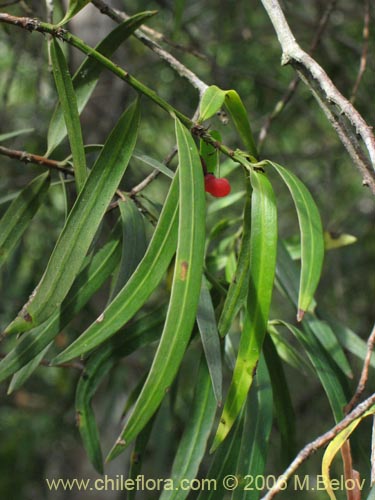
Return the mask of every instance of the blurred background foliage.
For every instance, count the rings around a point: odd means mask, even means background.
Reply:
[[[319,207],[325,230],[338,234],[349,233],[358,239],[354,245],[328,252],[317,296],[319,305],[366,340],[374,320],[375,268],[374,200],[309,91],[301,83],[290,103],[273,122],[262,148],[262,155],[292,169],[309,187]],[[171,43],[163,45],[207,83],[238,91],[246,106],[256,136],[295,75],[291,67],[280,67],[280,47],[270,22],[260,2],[256,0],[157,1],[113,0],[109,4],[130,14],[155,9],[159,13],[147,24],[163,33]],[[77,498],[77,493],[47,491],[44,477],[90,477],[95,475],[85,456],[74,420],[74,393],[78,374],[74,370],[40,367],[23,389],[7,397],[7,384],[0,384],[0,499]],[[0,25],[0,134],[23,128],[32,128],[33,132],[7,141],[4,146],[43,155],[46,150],[46,132],[56,100],[56,93],[48,60],[46,37]],[[66,211],[63,188],[58,182],[23,238],[16,252],[0,274],[1,289],[0,318],[2,327],[13,318],[39,280],[63,224]],[[344,95],[350,97],[356,79],[363,47],[364,1],[341,0],[335,4],[314,56]],[[197,362],[193,343],[184,362],[174,390],[158,412],[143,472],[151,477],[167,477],[177,440],[181,433],[191,404],[192,388],[186,381]],[[192,117],[199,102],[196,90],[136,39],[131,38],[115,53],[114,60],[184,113]],[[94,401],[104,448],[108,448],[118,432],[119,419],[128,394],[148,369],[150,357],[150,346],[119,364],[106,379]],[[103,72],[94,95],[81,116],[85,143],[101,143],[135,92],[109,73]],[[317,381],[286,368],[298,422],[297,437],[298,449],[333,423],[328,404]],[[173,121],[157,106],[143,98],[142,120],[137,149],[161,161],[174,145]],[[293,31],[303,48],[308,49],[329,2],[322,0],[299,1],[285,0],[283,6]],[[0,212],[4,212],[9,202],[9,196],[27,184],[42,168],[1,157]],[[97,44],[115,25],[90,4],[70,24],[69,28],[91,45]],[[354,103],[369,124],[374,123],[374,32],[370,31],[367,66]],[[297,233],[297,222],[291,200],[276,175],[272,178],[277,194],[281,237],[288,238]],[[75,336],[96,317],[107,300],[108,287],[92,299],[81,315],[57,339],[58,346],[64,346],[67,337]],[[24,0],[0,10],[45,19],[45,4],[41,1]],[[243,206],[241,199],[231,207],[209,213],[206,224],[210,230],[220,220],[241,217]],[[157,208],[164,200],[167,183],[160,177],[144,191],[145,202]],[[133,159],[121,187],[128,191],[149,173],[149,168]],[[210,121],[210,128],[219,130],[225,143],[233,148],[240,145],[231,126],[215,118]],[[293,321],[295,312],[279,294],[275,293],[271,317],[282,317]],[[273,430],[268,471],[280,472],[278,430]],[[227,173],[235,192],[244,189],[241,173],[223,158],[222,173]],[[105,470],[112,476],[125,473],[129,454],[125,453]],[[66,47],[72,73],[83,59],[78,52]],[[368,470],[369,448],[354,449],[356,459]],[[295,492],[293,498],[327,498],[324,492]],[[66,141],[52,156],[62,160],[70,153]],[[320,469],[314,458],[300,473],[313,473]],[[369,428],[361,425],[359,442],[369,443]],[[161,290],[150,302],[157,303],[167,298],[167,290]],[[349,355],[357,381],[361,364]],[[95,498],[116,498],[116,494],[95,492]],[[60,19],[64,7],[55,1],[56,19]],[[239,226],[239,222],[227,231],[232,235]],[[79,498],[94,498],[92,494],[80,493]],[[173,429],[168,415],[175,414]],[[281,500],[289,497],[290,493],[280,495]],[[371,4],[371,23],[375,20]],[[149,493],[142,498],[155,498]]]

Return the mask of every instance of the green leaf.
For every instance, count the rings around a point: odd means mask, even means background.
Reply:
[[[34,131],[34,129],[32,128],[24,128],[26,129],[21,129],[19,130],[6,133],[0,134],[0,142],[2,142],[17,136],[30,133]]]
[[[198,500],[215,500],[225,498],[228,490],[224,488],[225,482],[225,478],[229,475],[234,475],[236,472],[236,466],[241,447],[241,442],[244,420],[243,416],[245,412],[242,410],[240,415],[230,432],[227,438],[214,455],[214,457],[205,479],[213,481],[214,482],[209,484],[215,484],[217,488],[202,489],[198,497]],[[230,338],[229,335],[226,340]]]
[[[168,312],[161,339],[147,379],[130,417],[118,440],[108,456],[108,460],[115,458],[138,434],[156,411],[172,382],[177,372],[189,340],[195,319],[198,304],[201,282],[204,253],[205,233],[205,195],[202,170],[199,156],[189,131],[176,119],[176,132],[179,157],[179,181],[180,197],[178,239],[174,275]]]
[[[245,302],[247,294],[249,279],[250,246],[251,236],[251,194],[250,185],[248,182],[248,194],[244,209],[242,238],[235,275],[231,282],[219,321],[218,328],[221,336],[225,336],[228,332],[234,320],[240,309]]]
[[[281,321],[279,322],[290,330],[304,348],[323,386],[331,406],[336,422],[339,422],[344,416],[343,409],[347,402],[348,386],[346,380],[343,376],[342,372],[325,349],[313,334],[307,330],[303,333],[297,328],[287,322]]]
[[[68,67],[62,50],[57,40],[53,37],[51,45],[51,54],[52,66],[54,77],[68,134],[71,151],[72,153],[76,184],[78,194],[81,190],[87,177],[87,173],[85,153],[76,97]]]
[[[244,145],[250,154],[257,160],[258,154],[248,117],[247,112],[239,95],[235,90],[228,90],[225,94],[225,105],[230,114],[230,115],[239,134]]]
[[[218,429],[212,446],[212,450],[216,449],[225,438],[244,405],[248,392],[251,386],[261,351],[266,330],[272,294],[276,262],[277,234],[277,214],[275,198],[272,187],[268,179],[264,174],[252,171],[250,175],[251,183],[253,188],[252,201],[250,255],[250,273],[245,321],[242,333],[235,367],[231,384],[229,389]]]
[[[138,435],[135,441],[133,449],[130,458],[130,464],[128,478],[136,481],[136,478],[140,475],[142,467],[143,460],[145,457],[146,448],[152,431],[156,415],[151,418],[147,425],[144,428]],[[126,492],[126,500],[136,500],[137,491],[134,487],[134,489],[128,489]]]
[[[128,327],[117,336],[105,344],[102,349],[96,351],[90,356],[77,386],[76,397],[76,411],[78,427],[87,453],[91,463],[99,473],[103,473],[103,463],[99,435],[93,410],[91,404],[92,399],[101,382],[119,358],[126,356],[138,349],[154,341],[159,337],[164,316],[164,307],[157,309],[146,315],[142,315],[136,322]]]
[[[250,393],[246,407],[245,417],[240,450],[237,463],[236,473],[236,477],[240,478],[239,487],[235,489],[231,498],[234,500],[258,500],[261,492],[256,487],[252,490],[245,490],[250,475],[254,477],[261,477],[264,473],[267,457],[268,443],[272,426],[273,416],[273,397],[270,379],[264,359],[261,356],[254,384]]]
[[[135,204],[129,197],[125,200],[121,200],[118,204],[120,211],[123,230],[123,241],[122,256],[114,287],[110,297],[114,297],[125,285],[143,257],[146,250],[147,244],[145,232],[144,221],[142,216]]]
[[[219,154],[219,150],[212,145],[208,143],[201,139],[200,142],[200,155],[205,164],[208,172],[217,174],[218,170],[220,153]],[[217,131],[214,130],[209,132],[212,138],[221,143],[222,141],[221,134]]]
[[[311,304],[315,292],[319,282],[322,269],[324,254],[324,242],[322,225],[318,209],[310,193],[302,182],[292,173],[283,167],[274,162],[267,161],[279,174],[287,186],[292,196],[297,212],[301,236],[301,268],[297,317],[300,322]]]
[[[120,259],[121,253],[121,247],[120,240],[116,235],[116,227],[112,238],[96,253],[92,259],[87,258],[88,264],[83,267],[67,297],[62,304],[46,322],[21,337],[19,342],[7,355],[0,363],[0,382],[17,371],[36,357],[58,334],[75,316],[84,306],[95,292],[100,288],[114,270]]]
[[[103,461],[99,434],[91,404],[92,397],[100,383],[107,374],[113,365],[114,361],[109,357],[106,350],[101,350],[86,366],[84,372],[80,378],[77,386],[75,403],[76,413],[76,421],[86,452],[91,463],[99,474],[103,474]]]
[[[33,295],[14,321],[8,327],[5,333],[17,333],[28,330],[45,321],[60,305],[70,288],[81,267],[86,254],[109,204],[125,171],[135,145],[139,122],[139,101],[127,109],[123,114],[107,140],[100,155],[94,165],[71,211],[51,256],[44,274]]]
[[[143,305],[160,282],[171,260],[176,248],[177,236],[178,198],[178,174],[173,181],[156,229],[145,255],[135,272],[123,288],[95,322],[74,342],[64,351],[54,359],[52,363],[61,363],[83,354],[97,346],[116,333]]]
[[[341,367],[348,377],[352,376],[351,368],[347,360],[344,352],[334,333],[328,324],[320,321],[318,315],[309,312],[302,323],[302,327],[304,331],[314,334],[316,338],[320,340],[325,347],[331,354],[337,365]],[[281,287],[285,292],[295,306],[297,306],[298,296],[298,284],[299,280],[297,266],[290,256],[284,245],[280,242],[278,250],[278,260],[276,272],[278,281]],[[316,306],[313,300],[312,305]]]
[[[322,312],[319,308],[319,313],[330,326],[336,337],[344,349],[350,352],[362,361],[365,360],[368,348],[367,347],[367,343],[362,339],[355,333],[353,331],[336,320],[330,315],[325,312],[327,311]],[[375,357],[371,356],[370,365],[375,369]]]
[[[8,395],[20,389],[30,377],[39,366],[41,362],[50,348],[53,343],[50,343],[38,354],[30,361],[13,375],[7,393]]]
[[[67,22],[89,3],[92,1],[90,0],[70,0],[69,3],[67,11],[64,17],[57,25],[57,26],[61,26]]]
[[[343,372],[349,378],[353,378],[353,373],[351,367],[343,350],[340,345],[336,336],[328,323],[318,318],[310,313],[306,313],[304,324],[304,329],[309,328],[313,333]]]
[[[174,172],[170,169],[163,163],[162,163],[147,155],[145,155],[137,151],[133,154],[133,157],[160,171],[162,173],[168,177],[172,179],[174,175]]]
[[[297,451],[296,439],[295,416],[288,385],[283,366],[274,344],[270,335],[266,335],[264,346],[264,353],[272,386],[273,397],[275,414],[281,439],[281,456],[286,466],[292,461]]]
[[[4,264],[16,246],[25,231],[29,226],[31,221],[45,198],[50,184],[50,178],[49,171],[37,177],[26,186],[13,201],[4,214],[0,221],[0,267]]]
[[[84,60],[73,77],[73,86],[79,114],[81,113],[87,103],[97,84],[100,75],[103,69],[103,65],[93,58],[88,56]],[[155,14],[155,11],[147,11],[134,15],[122,23],[113,30],[96,46],[95,50],[105,56],[110,58],[116,50],[143,22]],[[63,140],[66,136],[67,132],[61,107],[58,102],[50,122],[48,132],[48,150],[45,156],[49,156],[52,152]]]
[[[197,475],[199,467],[204,455],[216,412],[216,404],[209,373],[205,362],[202,358],[200,365],[196,387],[195,396],[189,419],[186,425],[185,430],[178,447],[174,460],[170,477],[177,488],[183,480],[185,485],[187,480],[192,481]],[[189,494],[189,489],[175,489],[173,490],[164,490],[160,497],[161,500],[184,500]]]
[[[214,85],[209,87],[208,87],[204,93],[200,102],[200,112],[198,121],[201,122],[207,120],[219,111],[223,104],[226,96],[226,92]]]
[[[209,289],[205,277],[203,276],[200,295],[197,312],[197,322],[201,338],[206,360],[211,378],[213,389],[218,406],[220,406],[222,401],[222,373],[221,350],[214,309]]]

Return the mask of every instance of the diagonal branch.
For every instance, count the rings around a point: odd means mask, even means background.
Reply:
[[[135,31],[134,36],[166,62],[182,77],[188,80],[192,86],[198,90],[201,98],[208,86],[205,82],[204,82],[194,73],[171,54],[160,46],[160,45],[149,37],[139,29]],[[100,10],[104,14],[108,16],[116,22],[121,23],[129,17],[124,13],[107,5],[103,0],[92,0],[92,4]]]
[[[340,138],[358,169],[364,174],[363,170],[365,165],[366,173],[364,184],[369,185],[375,195],[375,137],[371,128],[350,101],[342,95],[320,65],[300,47],[290,29],[278,0],[261,0],[263,5],[269,16],[275,30],[282,49],[282,65],[291,64],[298,72],[306,84],[327,108],[331,108],[331,113],[338,120],[344,116],[354,129],[352,134],[345,134],[345,143],[341,134]],[[356,135],[360,135],[370,158],[363,157],[361,162],[358,161],[358,151],[360,147]]]
[[[286,482],[290,479],[299,467],[312,455],[321,448],[328,444],[332,439],[349,426],[352,422],[361,417],[375,404],[375,394],[372,394],[371,396],[360,404],[353,410],[342,420],[331,429],[308,444],[300,451],[296,457],[284,472],[278,479],[272,488],[263,496],[261,500],[271,500],[279,493],[285,489]]]

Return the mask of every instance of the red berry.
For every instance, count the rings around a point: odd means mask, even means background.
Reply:
[[[223,197],[227,196],[230,192],[231,188],[230,184],[228,180],[224,178],[217,178],[214,187],[212,191],[212,195],[216,197]]]
[[[212,174],[206,174],[204,178],[205,187],[205,191],[211,194],[212,194],[213,185],[216,179],[216,177]]]
[[[228,180],[224,178],[217,178],[212,174],[207,174],[205,177],[205,190],[215,197],[224,197],[228,195],[231,191],[231,187]]]

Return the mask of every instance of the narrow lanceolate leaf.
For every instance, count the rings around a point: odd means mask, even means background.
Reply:
[[[101,153],[91,171],[89,176],[72,209],[51,256],[44,274],[37,288],[16,319],[8,327],[5,333],[16,333],[28,330],[45,321],[60,305],[70,288],[81,267],[86,254],[109,204],[125,171],[135,145],[139,121],[139,104],[137,100],[121,117],[106,142]]]
[[[302,182],[290,171],[274,162],[267,162],[274,167],[281,177],[287,186],[292,196],[297,212],[301,236],[301,268],[297,317],[299,321],[302,320],[304,313],[308,310],[319,282],[322,269],[324,254],[324,242],[322,225],[318,209],[310,193]]]
[[[356,419],[352,422],[337,435],[333,439],[329,444],[325,451],[322,462],[322,476],[326,490],[331,500],[336,500],[330,477],[330,467],[336,455],[362,420],[368,416],[373,415],[375,411],[374,407],[365,413],[360,417]],[[361,481],[358,474],[356,487],[360,492],[364,486],[359,484],[365,480]]]
[[[258,368],[255,381],[246,404],[246,410],[240,450],[237,463],[236,476],[243,479],[232,495],[232,500],[258,500],[261,492],[258,488],[248,489],[248,478],[251,476],[255,478],[263,476],[267,458],[268,445],[273,419],[273,397],[270,379],[264,359],[261,356]]]
[[[244,325],[240,341],[236,364],[217,432],[211,450],[215,450],[226,437],[245,402],[249,390],[251,386],[261,351],[266,330],[272,294],[276,261],[277,235],[277,214],[275,198],[271,184],[263,173],[251,172],[251,183],[253,188],[252,201],[250,255],[250,271],[246,312]]]
[[[120,260],[121,254],[121,247],[120,240],[114,233],[114,238],[107,242],[94,256],[82,270],[65,300],[62,304],[46,322],[21,337],[19,342],[0,363],[0,382],[23,367],[41,353],[58,334],[75,316],[85,305],[92,296],[103,284],[114,270]]]
[[[346,380],[343,376],[342,372],[325,349],[312,333],[308,330],[301,332],[299,329],[288,323],[281,321],[279,322],[287,327],[295,336],[304,348],[321,382],[331,406],[336,422],[339,422],[344,416],[343,409],[347,402],[348,389],[348,385]]]
[[[10,394],[20,389],[30,377],[38,367],[50,348],[53,343],[50,343],[33,359],[24,366],[14,374],[10,382],[7,393]]]
[[[214,85],[209,87],[204,93],[200,103],[200,110],[199,121],[204,121],[208,119],[218,112],[222,106],[225,100],[226,92]]]
[[[108,342],[99,350],[95,351],[89,358],[85,366],[85,370],[80,379],[77,387],[76,396],[76,408],[77,422],[83,443],[91,463],[99,473],[103,473],[103,464],[102,455],[98,430],[91,402],[101,382],[119,358],[127,356],[136,350],[156,340],[160,335],[165,311],[163,307],[142,316],[132,325],[127,328],[124,332]]]
[[[88,4],[92,0],[70,0],[69,3],[67,11],[64,17],[57,26],[61,26],[67,22],[73,17]]]
[[[243,143],[250,154],[256,159],[258,155],[247,112],[239,95],[235,90],[230,90],[225,92],[225,105],[229,112],[236,128],[240,136]]]
[[[205,234],[205,195],[202,170],[199,156],[193,140],[188,131],[180,122],[176,119],[176,132],[179,155],[179,180],[180,198],[178,239],[174,275],[168,312],[161,339],[146,382],[126,425],[119,439],[110,453],[108,459],[113,459],[133,440],[147,423],[159,406],[172,382],[177,372],[188,343],[194,323],[200,292],[204,252]]]
[[[241,246],[238,259],[237,266],[234,277],[230,285],[221,315],[219,321],[218,327],[220,335],[223,336],[227,334],[238,312],[245,302],[248,290],[249,276],[250,249],[251,233],[251,193],[250,184],[248,184],[248,195],[244,210],[243,228]]]
[[[219,176],[220,172],[218,171],[220,154],[218,149],[202,140],[200,140],[200,154],[201,158],[205,164],[208,172],[214,173]],[[219,142],[222,142],[221,134],[218,131],[212,130],[210,134],[212,138]]]
[[[216,404],[209,375],[205,361],[202,358],[196,386],[195,397],[188,422],[184,433],[179,444],[173,464],[171,476],[174,485],[185,484],[186,480],[192,481],[197,475],[199,467],[204,455],[216,411]],[[159,499],[163,500],[183,500],[190,494],[188,489],[173,489],[175,490],[164,491]]]
[[[20,135],[27,134],[32,132],[35,130],[32,128],[25,128],[27,129],[22,129],[6,133],[0,134],[0,142],[2,142],[4,141]]]
[[[163,163],[147,155],[145,155],[136,150],[133,155],[133,157],[139,160],[155,169],[156,169],[168,177],[172,179],[174,176],[174,172]]]
[[[239,417],[232,428],[228,436],[228,437],[214,455],[212,462],[206,477],[210,481],[216,486],[205,489],[202,488],[197,500],[215,500],[223,498],[226,498],[228,491],[225,487],[226,485],[226,477],[235,475],[236,471],[237,460],[241,449],[241,442],[244,420],[244,408]],[[230,339],[229,335],[226,339]]]
[[[129,279],[143,257],[146,249],[147,244],[145,232],[144,221],[142,216],[134,203],[130,198],[118,202],[120,211],[123,230],[123,241],[122,256],[114,287],[110,297],[114,297],[123,287]]]
[[[177,236],[178,202],[178,174],[173,181],[156,229],[145,255],[135,272],[123,288],[94,323],[74,342],[64,351],[54,359],[52,363],[61,363],[83,354],[97,346],[116,333],[143,305],[160,282],[176,250]]]
[[[83,376],[81,376],[77,386],[75,406],[76,408],[76,418],[77,424],[86,452],[91,463],[99,474],[103,474],[103,461],[99,434],[94,414],[91,405],[92,398],[98,386],[113,365],[113,361],[103,349],[86,367]]]
[[[75,94],[71,78],[65,57],[59,44],[54,37],[51,44],[51,56],[53,73],[66,127],[68,134],[70,146],[72,154],[77,192],[81,191],[87,177],[87,173],[85,153],[77,103]]]
[[[272,339],[270,335],[266,335],[264,346],[264,353],[271,382],[272,388],[274,407],[274,412],[276,417],[281,440],[281,457],[286,466],[292,461],[297,451],[296,442],[295,415],[292,404],[290,392],[282,363]]]
[[[213,389],[218,406],[220,406],[222,401],[222,373],[221,350],[215,315],[215,311],[213,306],[211,297],[205,277],[203,277],[199,302],[197,312],[197,322],[201,338],[206,360],[211,378]]]
[[[25,231],[29,226],[30,222],[34,216],[44,199],[50,184],[50,178],[49,171],[37,177],[26,186],[13,201],[4,214],[0,221],[0,268],[12,252]]]
[[[81,113],[87,103],[95,88],[103,67],[96,59],[86,57],[78,69],[73,77],[73,86],[79,114]],[[117,48],[147,19],[154,15],[156,11],[146,11],[135,15],[123,22],[112,31],[96,46],[95,50],[105,56],[110,58]],[[67,135],[67,131],[65,126],[62,108],[58,102],[50,122],[48,132],[48,150],[45,156],[49,156],[54,149],[58,146]]]

